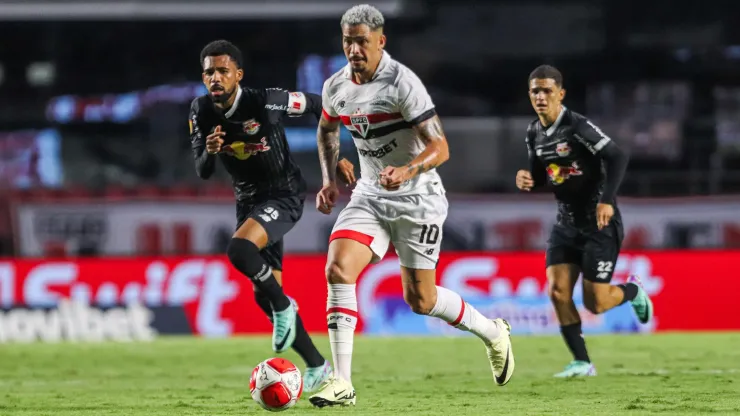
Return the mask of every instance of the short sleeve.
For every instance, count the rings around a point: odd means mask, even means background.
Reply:
[[[332,121],[338,121],[340,118],[338,114],[335,110],[332,104],[330,97],[329,91],[329,87],[330,79],[324,82],[322,90],[322,114],[327,120]]]
[[[424,85],[415,73],[407,69],[401,72],[398,87],[399,109],[404,120],[412,124],[417,124],[430,118],[435,115],[434,104]]]

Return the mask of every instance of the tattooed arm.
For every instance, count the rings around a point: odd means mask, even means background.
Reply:
[[[408,173],[408,179],[438,167],[449,159],[449,149],[445,134],[439,117],[435,114],[434,116],[414,126],[414,131],[426,146],[425,150],[421,153],[406,166]]]
[[[400,167],[388,166],[380,172],[380,185],[386,189],[391,191],[399,189],[403,183],[423,173],[438,167],[449,159],[449,153],[448,144],[433,102],[421,80],[411,70],[405,70],[399,75],[398,84],[398,108],[405,121],[412,125],[415,133],[424,144],[426,148],[405,166]]]
[[[449,159],[449,152],[447,140],[443,131],[439,117],[432,111],[424,115],[424,120],[418,123],[414,124],[414,129],[418,136],[423,142],[426,148],[406,166],[402,167],[387,166],[384,170],[380,172],[380,184],[387,190],[398,190],[402,184],[418,175],[438,167]]]
[[[321,116],[317,131],[317,141],[323,181],[324,185],[336,182],[336,171],[338,159],[340,142],[340,130],[339,121],[334,120],[330,120],[324,115]]]
[[[340,127],[338,117],[332,117],[325,113],[323,113],[317,131],[317,139],[323,182],[323,186],[317,197],[317,209],[324,214],[329,214],[335,205],[339,193],[336,182],[338,157],[339,153],[340,139]]]

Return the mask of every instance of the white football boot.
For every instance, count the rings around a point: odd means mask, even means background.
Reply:
[[[356,404],[356,393],[351,383],[339,378],[333,377],[323,384],[317,392],[311,396],[309,398],[310,403],[317,407],[322,408],[328,406],[348,406]]]
[[[515,363],[510,336],[511,327],[507,321],[500,318],[492,320],[499,329],[500,333],[497,338],[490,340],[490,343],[486,343],[487,356],[492,370],[495,383],[500,386],[507,384],[512,376],[515,368]]]

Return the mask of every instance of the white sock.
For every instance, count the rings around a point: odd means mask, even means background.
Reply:
[[[429,315],[440,318],[451,325],[459,329],[471,332],[487,343],[499,336],[500,332],[498,327],[489,319],[484,316],[472,306],[467,303],[456,293],[443,287],[437,286],[437,300],[435,305]]]
[[[330,343],[334,364],[334,371],[337,376],[351,383],[351,366],[353,347],[353,337],[357,322],[357,307],[356,284],[328,284],[327,320]]]

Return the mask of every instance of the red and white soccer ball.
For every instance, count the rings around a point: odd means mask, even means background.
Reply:
[[[250,392],[253,399],[262,407],[267,410],[276,412],[286,410],[294,406],[301,395],[303,388],[303,382],[301,373],[293,363],[286,359],[282,358],[270,358],[260,363],[254,368],[250,380]]]

